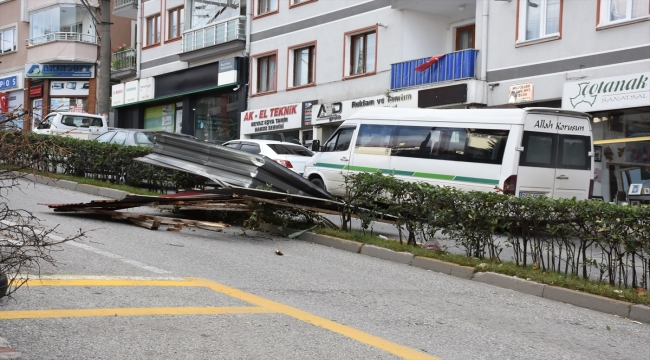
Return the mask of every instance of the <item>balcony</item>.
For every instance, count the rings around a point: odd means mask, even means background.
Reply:
[[[196,61],[218,56],[245,49],[246,21],[246,17],[239,17],[211,25],[202,28],[189,30],[183,33],[182,47],[183,51],[180,55],[180,59],[187,62]]]
[[[111,65],[111,78],[122,79],[134,76],[136,75],[137,65],[136,60],[137,62],[136,51],[133,49],[129,49],[117,52],[112,54]]]
[[[444,54],[438,61],[423,71],[419,72],[415,71],[416,67],[426,62],[429,58],[406,61],[401,63],[391,64],[391,78],[390,89],[392,90],[437,83],[468,79],[475,79],[476,67],[476,61],[479,50],[471,49]]]
[[[98,37],[92,35],[73,32],[55,32],[26,40],[27,52],[27,63],[75,62],[92,63],[96,62],[97,58]]]
[[[136,21],[138,14],[138,0],[114,0],[113,15],[120,17],[128,18]]]

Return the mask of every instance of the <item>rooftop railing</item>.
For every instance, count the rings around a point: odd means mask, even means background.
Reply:
[[[245,40],[246,21],[245,16],[224,21],[220,23],[211,24],[202,28],[189,30],[183,33],[183,51],[187,52],[235,40]]]

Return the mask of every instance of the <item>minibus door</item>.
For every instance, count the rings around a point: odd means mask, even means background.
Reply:
[[[592,163],[593,159],[590,155],[592,143],[589,120],[585,118],[575,118],[560,116],[558,118],[559,123],[556,127],[558,131],[558,144],[555,183],[553,195],[554,198],[571,198],[575,197],[579,200],[587,199],[589,195],[590,182],[592,178]]]
[[[549,114],[527,114],[524,126],[524,131],[522,141],[523,150],[520,155],[518,172],[517,173],[517,185],[516,196],[547,196],[554,197],[556,160],[557,154],[557,133],[556,126],[558,116]]]
[[[351,145],[352,139],[356,126],[349,127],[341,127],[328,139],[322,147],[321,152],[316,155],[319,158],[315,164],[318,168],[324,182],[326,189],[333,194],[342,196],[345,192],[345,177],[348,173],[348,167],[353,146]]]

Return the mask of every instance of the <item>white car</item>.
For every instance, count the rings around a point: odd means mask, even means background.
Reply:
[[[43,119],[33,131],[38,134],[53,135],[60,135],[82,139],[94,139],[108,131],[108,122],[106,117],[84,113],[62,112],[56,112],[48,115]]]
[[[305,147],[293,143],[270,140],[242,139],[229,141],[222,145],[225,146],[255,154],[261,154],[301,175],[303,174],[306,162],[312,157],[313,153]]]

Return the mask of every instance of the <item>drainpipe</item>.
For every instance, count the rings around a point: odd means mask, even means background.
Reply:
[[[138,1],[138,8],[137,6],[138,15],[136,23],[136,65],[136,79],[140,80],[141,76],[141,64],[142,42],[142,23],[143,3],[140,1]]]
[[[489,7],[489,0],[482,0],[482,27],[481,52],[481,80],[484,81],[483,88],[483,103],[487,105],[488,96],[487,83],[487,58],[488,36],[488,29]]]
[[[250,0],[246,0],[246,27],[245,50],[245,56],[248,57],[250,56],[250,45],[251,39],[250,34],[251,36],[252,20],[252,1]]]

